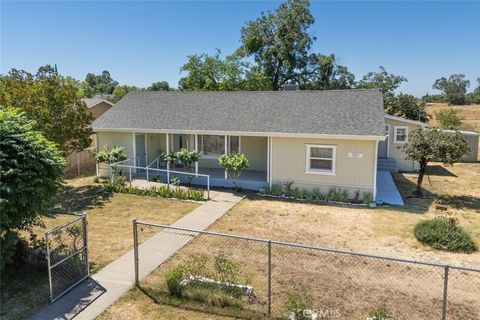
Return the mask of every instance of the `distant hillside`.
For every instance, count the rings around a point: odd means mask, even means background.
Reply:
[[[446,103],[427,103],[427,111],[432,117],[429,123],[434,126],[438,124],[435,118],[435,111],[439,111],[443,109],[453,108],[453,109],[458,111],[459,115],[463,118],[463,125],[462,130],[474,131],[480,133],[480,104],[473,105],[457,106],[450,106]]]

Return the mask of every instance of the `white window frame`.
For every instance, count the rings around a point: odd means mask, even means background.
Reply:
[[[228,152],[231,153],[232,153],[231,142],[231,138],[234,137],[238,137],[238,151],[236,152],[241,153],[241,136],[228,136]]]
[[[336,175],[336,152],[337,146],[333,145],[325,145],[311,144],[307,144],[306,147],[306,169],[305,173],[310,174],[334,175]],[[331,160],[332,162],[332,168],[331,170],[319,169],[312,169],[311,166],[311,148],[325,148],[332,149],[332,158],[321,158],[313,157],[313,159],[327,160]]]
[[[214,136],[223,137],[225,136],[217,135],[199,135],[200,139],[199,147],[202,158],[207,159],[216,159],[223,154],[224,154],[224,151],[222,151],[218,154],[204,154],[204,137],[207,136]],[[222,148],[220,149],[224,150],[227,142],[226,142],[224,138],[224,144]]]
[[[394,143],[397,144],[406,144],[408,141],[408,135],[409,127],[407,126],[394,126]],[[401,141],[397,140],[397,133],[398,129],[405,129],[405,141]]]

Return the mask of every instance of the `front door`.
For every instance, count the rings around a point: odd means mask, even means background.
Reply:
[[[389,137],[390,126],[388,125],[385,126],[386,134],[386,138],[384,141],[380,141],[378,145],[378,158],[387,158],[388,156]]]
[[[143,134],[136,134],[135,139],[136,144],[135,147],[136,152],[135,159],[136,157],[135,165],[139,167],[147,167],[146,158],[145,138],[145,134],[141,133]]]

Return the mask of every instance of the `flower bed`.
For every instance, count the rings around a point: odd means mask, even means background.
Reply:
[[[293,183],[289,182],[284,184],[276,183],[261,189],[259,195],[277,198],[291,199],[296,200],[324,203],[347,204],[351,205],[374,206],[373,195],[369,192],[363,192],[361,195],[359,189],[354,193],[354,197],[351,198],[348,190],[332,187],[327,194],[322,193],[319,188],[309,189],[292,188]]]

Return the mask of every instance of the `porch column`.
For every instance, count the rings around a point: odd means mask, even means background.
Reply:
[[[166,133],[166,150],[167,156],[170,151],[169,142],[170,138],[169,140],[169,133]],[[168,160],[167,163],[167,185],[169,185],[170,181],[169,173],[170,165]]]
[[[195,152],[199,153],[198,152],[198,136],[196,133],[194,136],[194,148]],[[198,161],[196,161],[195,164],[195,174],[198,175]]]
[[[132,154],[133,160],[133,166],[136,166],[136,137],[135,132],[132,132],[133,149],[133,156]]]
[[[273,158],[273,148],[272,137],[268,137],[268,153],[269,153],[267,169],[268,167],[268,179],[269,185],[271,188],[272,184],[272,176]]]
[[[227,155],[228,153],[228,137],[226,134],[224,137],[224,154]],[[228,179],[228,175],[226,169],[224,172],[224,179],[226,180]]]

